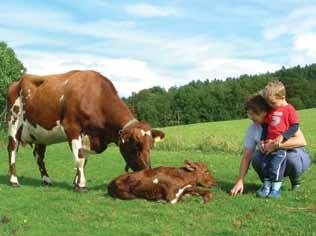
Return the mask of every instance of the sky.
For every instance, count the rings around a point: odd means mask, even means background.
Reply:
[[[142,89],[158,86],[166,88],[183,85],[193,80],[222,79],[229,77],[237,77],[243,74],[255,74],[275,71],[283,66],[288,67],[316,63],[316,0],[310,1],[279,0],[275,1],[249,0],[242,1],[234,0],[229,1],[197,0],[192,1],[180,0],[157,1],[105,0],[66,0],[44,1],[36,0],[20,1],[13,0],[0,2],[0,41],[4,41],[12,48],[26,68],[28,73],[41,75],[61,73],[74,69],[93,69],[111,79],[121,96],[127,96]]]

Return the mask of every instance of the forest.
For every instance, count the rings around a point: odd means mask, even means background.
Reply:
[[[248,96],[261,90],[269,81],[276,80],[280,80],[285,84],[287,93],[287,100],[298,109],[304,109],[316,107],[316,64],[311,64],[303,67],[297,66],[290,68],[283,67],[279,70],[275,72],[256,75],[242,75],[236,78],[228,78],[224,80],[213,79],[195,80],[185,85],[166,89],[158,86],[142,90],[124,99],[131,109],[139,119],[149,121],[153,126],[158,127],[170,126],[175,125],[224,120],[240,119],[246,117],[246,113],[244,104]]]

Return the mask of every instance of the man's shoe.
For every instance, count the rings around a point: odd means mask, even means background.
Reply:
[[[296,185],[292,185],[292,191],[298,191],[301,187],[301,185],[299,184],[294,184]]]

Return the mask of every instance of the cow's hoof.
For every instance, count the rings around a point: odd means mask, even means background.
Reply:
[[[9,182],[9,185],[12,187],[16,188],[20,187],[19,183],[15,183]]]
[[[42,181],[42,185],[45,186],[51,186],[54,185],[50,182]]]
[[[74,189],[75,192],[79,192],[80,193],[84,192],[88,192],[88,188],[87,187],[83,187],[75,186]]]

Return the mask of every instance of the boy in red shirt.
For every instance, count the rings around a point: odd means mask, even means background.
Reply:
[[[263,129],[261,139],[261,150],[263,150],[265,143],[272,142],[279,144],[283,141],[288,139],[294,135],[299,129],[299,121],[296,110],[292,105],[287,103],[286,98],[286,93],[284,85],[278,81],[273,81],[268,84],[263,91],[263,96],[272,109],[266,114],[265,123],[262,127]],[[267,197],[276,198],[280,197],[281,193],[282,177],[283,179],[286,162],[286,150],[282,149],[278,149],[270,153],[265,153],[264,158],[264,184],[257,192],[257,196],[262,197]]]

